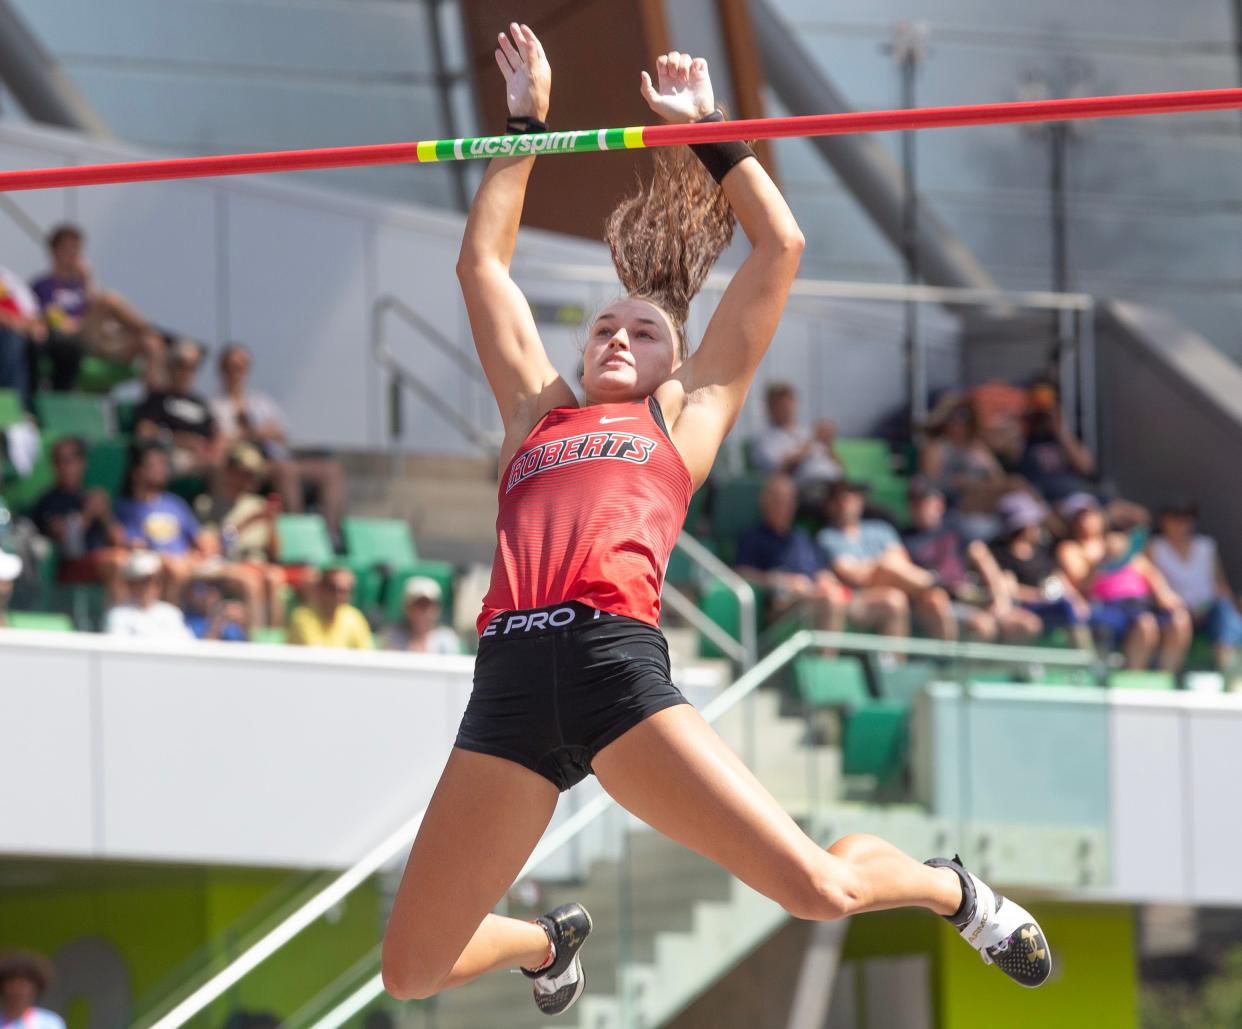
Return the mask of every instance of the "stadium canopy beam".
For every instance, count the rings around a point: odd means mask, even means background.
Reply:
[[[43,46],[8,0],[0,0],[0,77],[26,113],[33,121],[76,130],[98,138],[111,138],[111,134],[103,120]]]
[[[880,142],[869,134],[812,137],[808,140],[821,154],[882,233],[900,253],[903,247],[903,199],[906,187],[902,172]],[[768,0],[752,0],[750,9],[767,80],[791,114],[850,112],[854,108],[809,54]],[[995,291],[1000,287],[964,243],[922,201],[918,205],[917,230],[920,273],[926,284],[938,287]]]

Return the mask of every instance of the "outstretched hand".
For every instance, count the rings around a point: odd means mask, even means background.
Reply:
[[[499,33],[495,59],[505,79],[507,104],[511,116],[524,116],[546,121],[550,102],[551,70],[541,44],[529,26],[510,23],[509,34]]]
[[[648,72],[642,70],[640,92],[650,108],[668,122],[687,123],[709,115],[715,110],[715,101],[706,60],[676,51],[657,57],[658,89],[654,86]]]

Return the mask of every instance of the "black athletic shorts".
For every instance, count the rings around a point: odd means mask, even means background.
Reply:
[[[564,791],[592,773],[591,761],[600,750],[658,710],[687,702],[671,680],[667,643],[660,629],[625,616],[607,614],[575,601],[542,608],[501,613],[489,622],[481,636],[472,691],[455,743],[457,747],[508,759],[533,770]]]

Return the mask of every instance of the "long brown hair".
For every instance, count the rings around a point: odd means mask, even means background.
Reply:
[[[620,202],[606,222],[605,235],[619,279],[630,296],[653,302],[667,314],[677,330],[677,356],[683,360],[689,352],[684,331],[690,305],[721,253],[732,239],[735,217],[726,196],[687,147],[666,147],[655,151],[655,170],[651,181]]]

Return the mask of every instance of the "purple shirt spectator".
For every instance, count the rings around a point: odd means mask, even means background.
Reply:
[[[79,278],[62,278],[49,273],[33,281],[31,288],[38,299],[43,310],[55,309],[75,319],[83,319],[89,304],[88,288],[85,281]]]
[[[170,493],[163,493],[150,500],[142,501],[131,498],[119,498],[115,504],[115,517],[130,540],[144,543],[160,554],[179,555],[186,554],[202,529],[188,505],[182,498]]]

